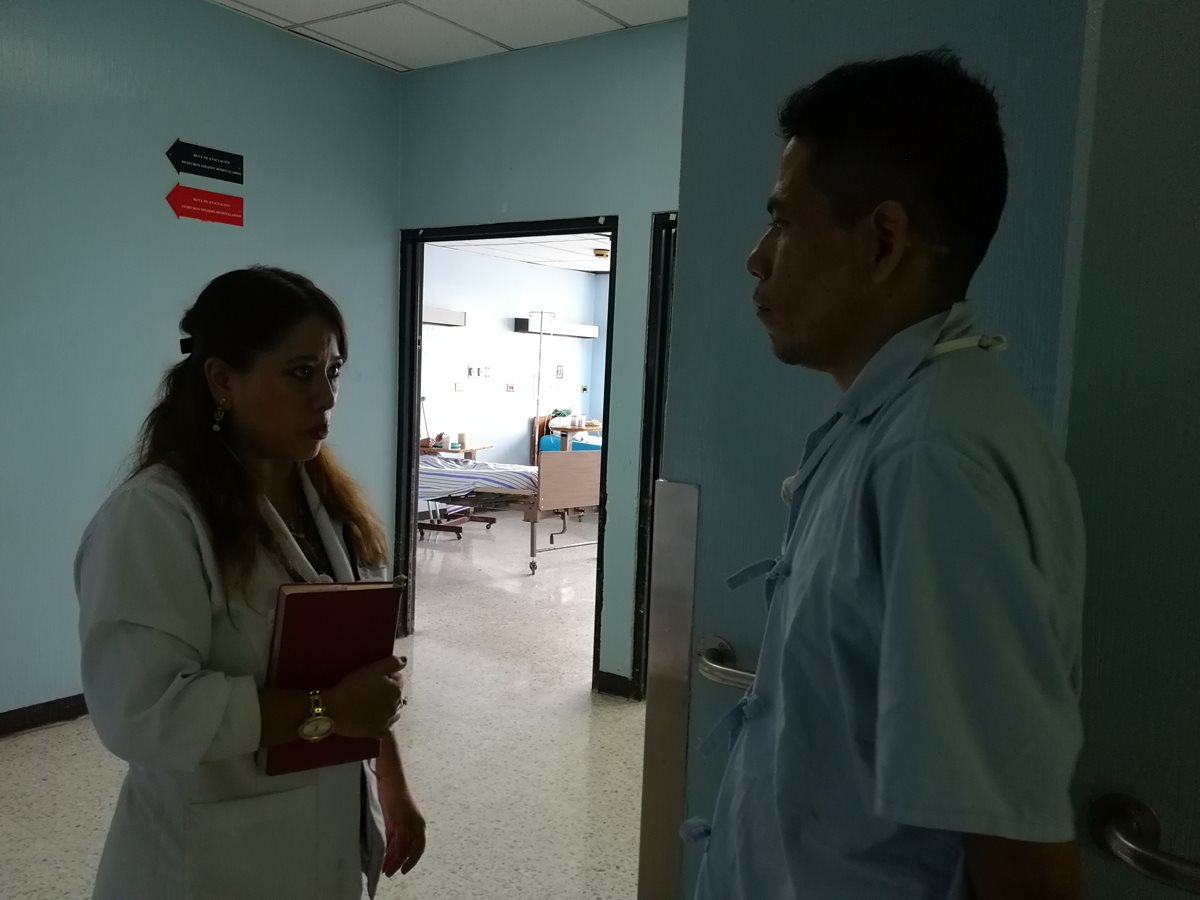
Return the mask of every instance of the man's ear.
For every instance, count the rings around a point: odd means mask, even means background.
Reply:
[[[866,219],[867,257],[865,261],[871,281],[878,284],[886,281],[896,270],[909,252],[911,236],[911,224],[908,212],[902,204],[894,201],[884,201],[875,207]]]

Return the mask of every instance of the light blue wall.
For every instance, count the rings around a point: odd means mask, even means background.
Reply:
[[[3,0],[0,9],[0,379],[4,387],[4,435],[0,443],[0,711],[79,693],[76,610],[71,573],[72,557],[86,521],[121,474],[164,367],[177,360],[177,320],[209,278],[229,268],[260,262],[296,268],[312,277],[344,305],[351,332],[352,354],[332,439],[390,524],[394,500],[398,106],[395,74],[197,0]],[[244,153],[246,212],[245,229],[177,220],[164,200],[177,178],[164,153],[176,137]],[[221,191],[220,183],[184,178],[186,182]]]
[[[579,389],[591,379],[594,356],[604,357],[600,341],[556,335],[543,336],[540,407],[537,398],[539,337],[514,331],[514,317],[527,317],[533,311],[554,312],[559,323],[594,324],[595,274],[548,267],[451,248],[427,246],[424,267],[423,302],[427,305],[466,312],[466,327],[423,324],[421,393],[430,434],[468,432],[468,443],[493,445],[479,457],[488,462],[530,465],[532,417],[568,407],[578,413],[586,395]],[[488,377],[468,377],[468,370],[488,368]],[[564,378],[556,378],[561,365]]]
[[[780,481],[796,469],[806,432],[826,419],[835,391],[823,376],[784,368],[774,360],[750,306],[751,285],[744,258],[766,224],[765,200],[773,181],[781,142],[774,136],[776,107],[790,91],[848,60],[949,45],[994,82],[1002,101],[1012,175],[1011,197],[996,242],[972,289],[990,324],[1011,336],[1008,362],[1048,416],[1054,408],[1084,26],[1084,0],[1029,0],[1000,4],[978,0],[928,0],[920,4],[897,4],[887,0],[693,0],[690,6],[680,201],[680,241],[671,337],[664,478],[700,485],[700,525],[697,551],[695,637],[719,633],[734,644],[744,665],[753,667],[765,617],[759,584],[730,595],[722,579],[740,566],[776,553],[786,513],[777,500]],[[737,697],[731,690],[697,680],[692,690],[691,748]],[[709,813],[724,761],[719,754],[707,761],[693,751],[689,760],[688,814]],[[761,432],[766,422],[778,438],[755,449],[751,466],[741,434]],[[689,888],[697,859],[688,857]]]
[[[669,23],[566,44],[540,48],[400,76],[403,115],[400,190],[403,227],[455,226],[614,214],[621,220],[617,251],[617,308],[612,326],[615,351],[606,436],[608,451],[608,509],[600,661],[602,670],[625,676],[631,674],[637,492],[651,213],[675,208],[677,202],[685,29],[683,23]]]
[[[604,414],[604,402],[607,390],[606,375],[606,353],[601,349],[607,347],[610,277],[607,273],[594,277],[594,309],[592,321],[599,326],[599,335],[596,343],[597,351],[593,355],[593,363],[587,403],[588,416],[597,419],[602,419]]]

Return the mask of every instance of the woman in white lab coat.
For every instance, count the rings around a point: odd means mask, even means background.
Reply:
[[[348,348],[343,320],[333,300],[302,276],[276,269],[256,268],[227,273],[211,282],[182,321],[184,359],[170,370],[142,432],[135,474],[110,497],[87,529],[76,562],[84,691],[97,732],[107,748],[130,763],[106,843],[94,895],[99,900],[358,900],[365,884],[373,897],[380,873],[408,872],[424,852],[424,822],[408,790],[392,728],[403,704],[399,659],[383,659],[322,693],[265,689],[277,588],[286,582],[385,578],[387,550],[384,532],[361,492],[324,446]],[[255,751],[331,729],[336,734],[383,737],[383,753],[375,765],[352,764],[269,778],[259,771]]]

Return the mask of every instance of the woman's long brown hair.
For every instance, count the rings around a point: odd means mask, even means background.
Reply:
[[[258,488],[226,442],[230,427],[214,433],[212,426],[215,405],[204,372],[205,361],[215,356],[241,372],[248,369],[257,355],[278,345],[291,328],[304,319],[316,315],[336,331],[341,357],[349,355],[344,320],[335,302],[307,278],[278,268],[257,267],[229,272],[211,281],[182,320],[186,358],[165,373],[157,403],[142,426],[134,474],[161,463],[179,474],[204,516],[219,564],[225,576],[239,582],[249,573],[260,550],[277,546],[261,510]],[[378,566],[388,563],[387,535],[361,489],[326,447],[304,467],[331,517],[347,526],[355,554],[363,565]]]

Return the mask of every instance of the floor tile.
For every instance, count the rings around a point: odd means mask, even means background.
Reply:
[[[408,690],[411,698],[399,731],[412,787],[429,821],[429,850],[418,870],[381,886],[382,900],[635,900],[644,705],[590,693],[595,594],[595,546],[540,555],[537,576],[528,571],[528,529],[516,513],[503,513],[493,530],[470,524],[462,541],[443,535],[419,543],[416,588],[417,634],[398,643],[398,651],[409,657]],[[87,898],[125,766],[102,748],[88,719],[0,739],[0,899],[55,900]],[[595,539],[594,517],[583,523],[572,521],[564,541]],[[544,545],[555,524],[547,521],[541,530]]]

